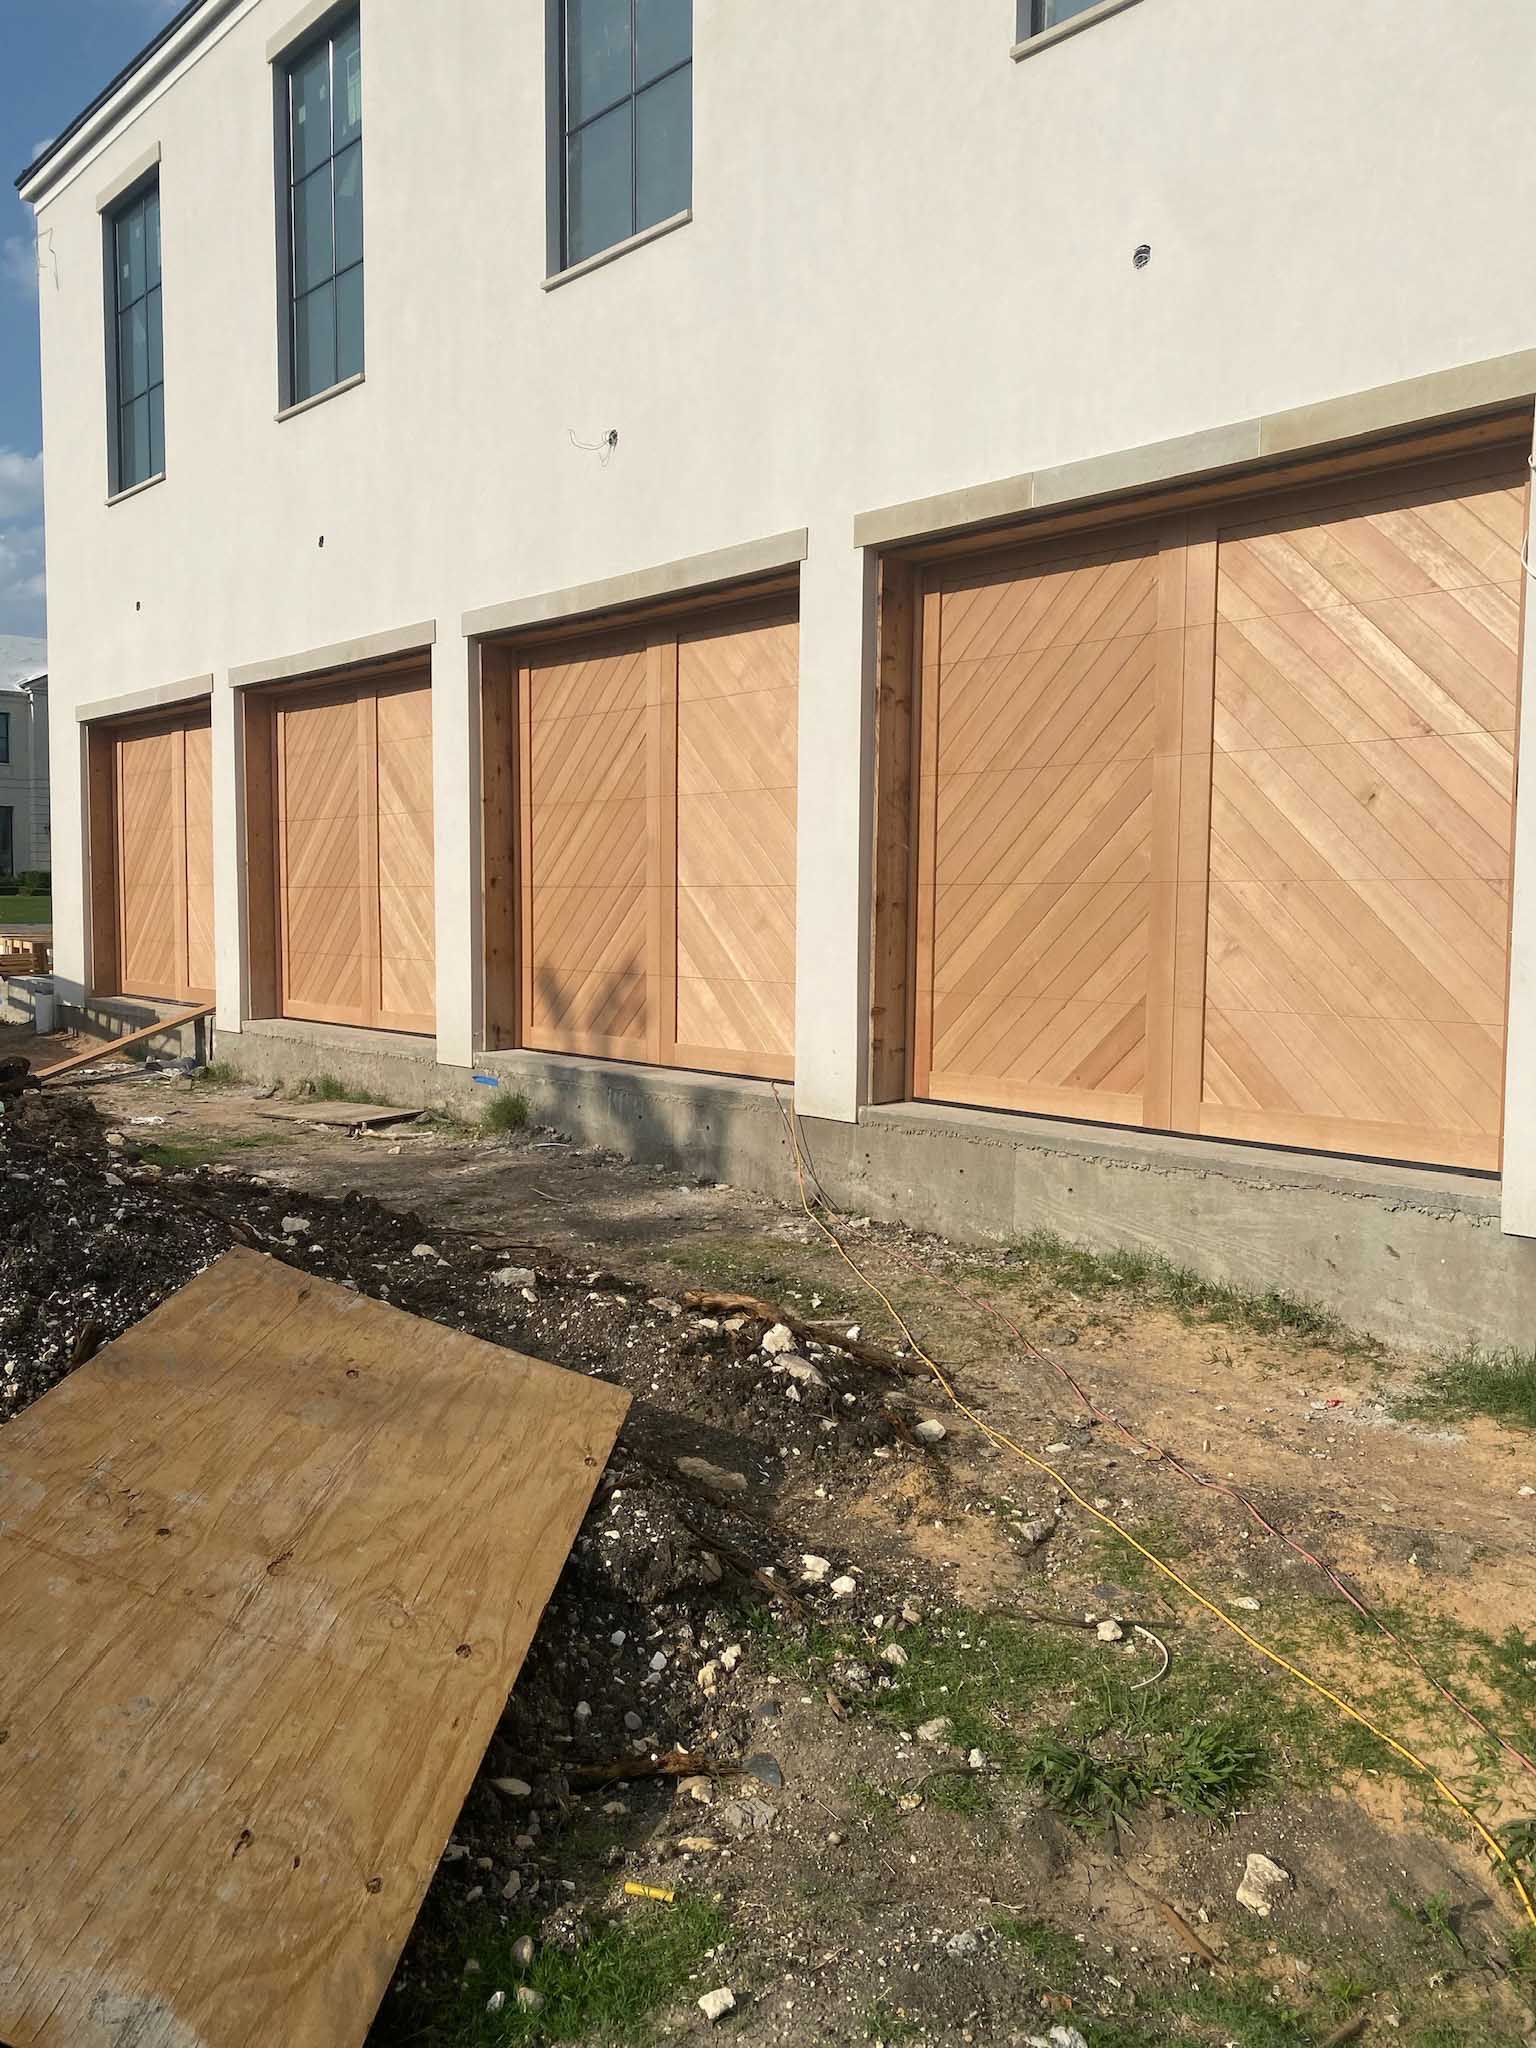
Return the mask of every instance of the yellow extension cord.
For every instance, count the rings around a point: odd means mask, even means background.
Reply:
[[[953,1407],[990,1441],[1051,1478],[1080,1508],[1118,1536],[1182,1592],[1255,1651],[1362,1727],[1427,1779],[1441,1797],[1469,1822],[1517,1893],[1529,1923],[1536,1929],[1536,1903],[1509,1854],[1473,1808],[1425,1761],[1329,1687],[1250,1632],[1108,1514],[1095,1506],[1055,1467],[987,1423],[964,1403],[938,1363],[929,1355],[889,1296],[856,1262],[823,1217],[817,1214],[807,1195],[796,1112],[791,1108],[787,1116],[802,1209],[861,1283],[879,1299]]]

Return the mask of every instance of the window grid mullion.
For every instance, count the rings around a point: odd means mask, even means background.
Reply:
[[[638,231],[639,150],[637,108],[638,90],[638,0],[629,0],[630,34],[630,75],[629,120],[631,151],[631,174],[629,228],[632,234]]]

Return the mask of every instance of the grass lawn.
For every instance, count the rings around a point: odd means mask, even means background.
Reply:
[[[0,894],[0,924],[27,924],[52,925],[52,897],[41,895],[18,895]]]

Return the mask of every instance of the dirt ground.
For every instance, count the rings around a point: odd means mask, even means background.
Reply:
[[[637,1403],[369,2040],[372,2047],[730,2035],[742,2041],[1305,2047],[1349,2039],[1472,2048],[1536,2041],[1536,1954],[1518,1898],[1467,1820],[1403,1757],[1259,1652],[1263,1643],[1431,1765],[1536,1883],[1536,1438],[1483,1420],[1432,1429],[1395,1419],[1392,1394],[1418,1370],[1283,1304],[1156,1298],[1044,1244],[982,1254],[846,1217],[836,1231],[989,1426],[1051,1469],[1027,1462],[955,1412],[921,1364],[894,1376],[848,1354],[844,1338],[900,1349],[902,1332],[806,1215],[745,1192],[633,1166],[539,1130],[494,1139],[427,1117],[360,1133],[294,1121],[244,1087],[139,1073],[31,1102],[0,1126],[0,1420],[67,1372],[86,1325],[104,1342],[234,1240],[631,1391]],[[1223,1485],[1342,1577],[1481,1718],[1473,1727],[1308,1561],[1263,1527]],[[786,1352],[763,1318],[685,1302],[690,1289],[756,1295],[816,1325]],[[1237,1901],[1251,1855],[1279,1866],[1266,1915]],[[696,2000],[728,1985],[736,2006],[713,2028]],[[683,1781],[646,1770],[673,1751],[699,1760]],[[672,1891],[673,1903],[625,1897],[626,1880]]]

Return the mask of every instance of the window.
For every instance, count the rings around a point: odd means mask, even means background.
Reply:
[[[286,160],[282,183],[287,244],[284,281],[286,362],[282,393],[283,405],[298,404],[362,373],[364,360],[362,104],[360,24],[354,12],[284,62],[280,75]]]
[[[558,231],[551,235],[551,268],[557,270],[575,265],[689,208],[691,200],[692,118],[692,0],[558,0],[556,50],[559,72],[555,94],[560,145]]]
[[[0,712],[0,764],[9,764],[11,760],[10,732],[11,726],[11,714],[7,712]]]
[[[1033,35],[1041,34],[1101,5],[1103,0],[1019,0],[1018,37],[1021,42]]]
[[[0,807],[0,875],[10,879],[14,874],[14,807]]]
[[[107,218],[107,228],[113,280],[112,331],[109,341],[110,450],[109,487],[114,495],[155,478],[164,472],[163,351],[159,184],[156,179],[140,189]]]

